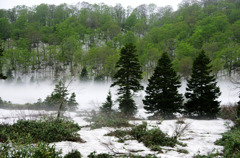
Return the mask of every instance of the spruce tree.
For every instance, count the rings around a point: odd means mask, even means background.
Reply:
[[[219,106],[220,106],[220,102],[216,100],[220,95],[220,90],[218,86],[217,88],[217,84],[215,76],[211,75],[211,72],[210,59],[206,56],[204,51],[202,51],[195,60],[193,64],[193,67],[191,77],[187,82],[187,86],[185,96],[188,99],[185,105],[185,109],[186,113],[190,116],[193,115],[197,115],[201,117],[215,118],[220,109]]]
[[[104,113],[108,113],[112,111],[112,108],[113,104],[111,92],[109,91],[108,95],[106,99],[106,103],[105,101],[102,105],[102,107],[100,107],[100,111]]]
[[[73,92],[70,97],[68,101],[68,106],[71,108],[75,108],[78,104],[76,100],[76,94]]]
[[[3,75],[2,70],[2,63],[1,58],[3,55],[4,48],[3,50],[1,42],[0,40],[0,79],[6,80],[7,78],[7,76]]]
[[[84,81],[88,80],[88,74],[86,66],[84,66],[81,72],[80,76],[80,80]]]
[[[144,106],[145,104],[144,109],[149,113],[154,113],[155,116],[159,115],[164,118],[172,118],[174,117],[173,113],[180,112],[180,108],[182,107],[183,98],[182,95],[178,93],[178,89],[181,85],[180,80],[179,82],[179,77],[175,71],[172,67],[171,61],[167,53],[165,51],[162,56],[158,61],[158,64],[154,71],[154,74],[152,75],[148,81],[149,82],[146,89],[146,95],[144,101],[143,99]]]
[[[240,118],[240,99],[237,104],[237,113],[236,111],[237,115],[237,118]],[[240,98],[240,93],[239,95],[239,100]]]
[[[132,100],[133,93],[143,89],[143,86],[141,86],[140,81],[142,78],[141,66],[140,65],[136,53],[135,55],[136,49],[136,47],[132,44],[127,44],[126,46],[121,49],[120,58],[116,65],[116,69],[118,70],[114,76],[113,79],[115,80],[111,87],[115,86],[119,86],[117,95],[118,94],[119,95],[118,99],[119,103],[119,108],[124,114],[129,115],[134,115],[137,109],[137,108],[133,99]]]

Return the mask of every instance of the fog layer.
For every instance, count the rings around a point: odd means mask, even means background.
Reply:
[[[43,101],[47,95],[50,95],[54,88],[55,84],[51,82],[27,83],[18,84],[14,83],[8,83],[4,81],[0,81],[0,97],[5,101],[10,101],[15,104],[19,104],[32,103],[36,102],[40,97]],[[79,109],[94,109],[100,106],[106,99],[108,91],[111,90],[114,101],[117,97],[116,92],[117,87],[110,88],[111,83],[105,83],[83,82],[76,81],[71,83],[68,89],[70,93],[76,92],[76,99],[79,104]],[[232,104],[239,100],[238,95],[240,90],[236,88],[237,86],[227,80],[221,80],[217,82],[222,93],[219,99],[221,101],[221,105]],[[141,104],[140,100],[144,97],[145,93],[143,90],[136,95],[138,96],[137,101],[138,104]],[[184,95],[186,87],[186,83],[184,80],[182,83],[182,87],[178,90]]]

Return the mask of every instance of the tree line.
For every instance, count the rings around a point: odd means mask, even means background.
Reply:
[[[2,72],[7,75],[9,80],[14,77],[26,75],[36,78],[46,78],[53,79],[62,74],[79,77],[82,70],[87,71],[89,78],[93,78],[103,80],[112,78],[116,72],[115,66],[119,58],[120,50],[122,47],[129,43],[136,45],[136,53],[137,53],[144,79],[148,79],[153,73],[159,58],[163,52],[167,52],[172,62],[174,70],[178,72],[182,77],[187,78],[191,75],[192,65],[198,53],[204,50],[206,54],[211,60],[212,72],[216,74],[223,73],[229,75],[238,72],[240,65],[239,56],[240,58],[240,2],[233,0],[184,0],[179,6],[178,10],[174,11],[171,6],[162,7],[158,7],[154,4],[146,5],[141,5],[135,8],[128,7],[124,9],[119,3],[114,6],[109,6],[103,3],[97,4],[91,4],[84,2],[73,5],[62,4],[56,5],[41,4],[33,7],[19,6],[7,10],[3,9],[0,10],[0,30],[1,48],[3,56],[1,58]]]

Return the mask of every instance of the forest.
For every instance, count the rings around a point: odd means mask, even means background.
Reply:
[[[201,50],[205,51],[207,55],[211,60],[212,69],[213,73],[220,76],[225,75],[231,76],[232,74],[239,73],[240,61],[240,2],[237,0],[204,0],[200,1],[190,0],[184,0],[179,6],[178,10],[174,11],[171,6],[159,7],[154,4],[145,5],[141,5],[135,8],[128,7],[124,9],[119,3],[114,6],[109,6],[103,3],[97,4],[90,4],[86,2],[79,3],[75,5],[62,4],[57,6],[45,4],[30,7],[22,6],[17,6],[9,10],[0,9],[0,28],[1,48],[3,56],[1,58],[1,70],[8,76],[8,80],[14,79],[22,79],[19,77],[29,76],[33,79],[47,78],[53,80],[62,75],[70,77],[73,76],[80,78],[83,69],[87,74],[89,79],[102,80],[110,80],[116,72],[115,65],[119,58],[120,49],[125,45],[129,43],[136,45],[138,58],[143,72],[143,78],[146,80],[151,76],[159,58],[164,51],[170,56],[174,69],[185,79],[189,77],[191,73],[193,61]]]

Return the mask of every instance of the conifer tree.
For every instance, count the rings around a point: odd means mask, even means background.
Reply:
[[[45,105],[50,106],[58,106],[63,103],[65,103],[63,104],[67,103],[67,99],[68,99],[67,97],[69,93],[68,94],[67,87],[66,88],[65,83],[61,80],[58,82],[59,83],[55,85],[55,89],[54,90],[49,97],[48,95],[47,97],[44,101]]]
[[[144,106],[145,104],[144,109],[149,113],[154,113],[155,116],[159,115],[164,118],[172,118],[174,117],[173,113],[180,112],[180,108],[182,107],[183,98],[181,94],[178,93],[178,89],[181,85],[180,84],[179,77],[175,71],[172,67],[171,61],[167,53],[165,52],[164,52],[161,58],[158,60],[158,64],[154,71],[154,72],[153,76],[147,81],[149,82],[146,89],[146,95],[144,101],[143,99]]]
[[[4,79],[3,80],[7,79],[7,76],[3,75],[2,72],[2,65],[1,58],[3,55],[3,53],[4,49],[2,48],[1,41],[0,42],[0,79]]]
[[[86,66],[84,66],[81,72],[80,76],[80,80],[84,81],[88,80],[88,74]]]
[[[106,99],[106,103],[105,101],[102,105],[102,107],[100,107],[101,112],[106,113],[113,111],[112,110],[113,103],[112,98],[111,92],[109,90],[108,95]]]
[[[138,60],[136,53],[135,55],[136,49],[136,47],[132,44],[127,44],[126,46],[121,49],[120,59],[119,60],[116,65],[117,72],[116,73],[113,78],[115,80],[113,84],[110,86],[119,86],[118,91],[119,99],[118,97],[119,104],[119,108],[124,114],[129,115],[134,115],[137,109],[137,108],[133,99],[132,100],[133,93],[143,89],[143,86],[141,86],[140,81],[142,78],[142,73],[140,69],[141,67]]]
[[[236,111],[237,115],[237,118],[240,118],[240,99],[237,104],[237,113]],[[239,95],[239,100],[240,98],[240,93]]]
[[[197,115],[201,117],[215,118],[220,109],[219,106],[220,106],[220,102],[216,100],[220,95],[220,90],[218,86],[217,88],[217,84],[215,76],[211,75],[211,72],[210,59],[206,56],[204,51],[202,51],[195,60],[193,64],[193,67],[191,77],[187,82],[187,86],[185,96],[188,99],[185,105],[185,109],[186,113],[190,116],[193,115]]]
[[[70,106],[70,108],[76,107],[78,104],[76,101],[76,94],[73,92],[70,97],[68,101],[68,106]]]

